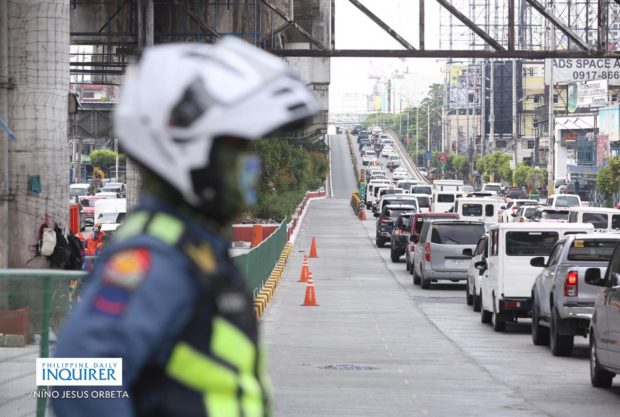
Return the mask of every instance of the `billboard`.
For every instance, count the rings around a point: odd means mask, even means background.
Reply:
[[[450,64],[450,77],[449,84],[450,88],[449,97],[449,105],[450,109],[465,108],[469,105],[471,109],[480,107],[480,99],[482,86],[481,65],[462,65]]]
[[[596,139],[597,161],[597,166],[603,166],[604,162],[609,158],[610,151],[609,150],[609,137],[606,135],[597,135]]]
[[[603,107],[607,105],[608,97],[608,80],[596,80],[594,81],[589,81],[573,83],[569,84],[568,91],[568,97],[567,110],[570,112],[575,112],[577,108],[582,108]]]
[[[598,120],[599,135],[607,135],[609,142],[616,142],[620,141],[620,105],[613,105],[599,109]]]
[[[553,80],[554,84],[566,84],[576,82],[583,82],[595,80],[607,80],[609,85],[620,86],[620,58],[596,58],[592,59],[586,58],[571,58],[569,59],[549,59],[545,60],[545,83],[549,85],[551,73],[551,68],[553,68]],[[553,66],[549,63],[553,60]]]

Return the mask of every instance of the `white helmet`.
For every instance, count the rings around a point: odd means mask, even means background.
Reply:
[[[126,153],[140,164],[163,179],[180,192],[188,203],[198,206],[205,201],[193,181],[191,172],[204,169],[209,165],[211,149],[215,138],[226,136],[252,140],[260,138],[285,126],[307,119],[318,112],[317,102],[305,84],[293,75],[282,60],[237,38],[226,37],[215,44],[172,44],[157,46],[146,50],[137,67],[128,69],[121,91],[121,99],[115,110],[115,130]]]

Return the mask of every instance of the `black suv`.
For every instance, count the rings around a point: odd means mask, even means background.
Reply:
[[[378,217],[376,224],[376,243],[377,247],[383,247],[388,240],[391,239],[394,224],[400,214],[407,212],[415,211],[417,207],[410,205],[386,205]]]
[[[399,215],[395,223],[391,236],[391,259],[394,263],[398,262],[401,256],[405,254],[406,247],[409,241],[410,223],[412,217],[416,214],[414,210],[410,212],[404,212]]]

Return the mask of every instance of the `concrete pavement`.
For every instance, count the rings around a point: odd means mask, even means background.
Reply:
[[[261,321],[271,360],[269,368],[274,382],[277,416],[413,416],[454,414],[478,416],[483,409],[485,415],[504,416],[532,416],[543,415],[477,364],[435,326],[428,319],[389,269],[367,235],[363,225],[353,214],[346,199],[326,199],[312,202],[276,294]],[[298,281],[304,251],[308,251],[312,237],[316,235],[319,258],[310,259],[310,267],[313,273],[319,307],[301,307],[306,286]]]

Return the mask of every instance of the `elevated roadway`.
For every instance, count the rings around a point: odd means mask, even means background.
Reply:
[[[344,416],[470,416],[527,417],[550,416],[566,417],[590,415],[616,417],[620,401],[619,381],[609,390],[593,389],[589,382],[586,340],[577,340],[575,356],[568,358],[553,358],[547,348],[531,345],[528,321],[509,327],[506,333],[496,333],[464,304],[464,287],[453,284],[438,284],[429,291],[414,287],[403,263],[391,263],[388,250],[375,248],[374,242],[374,220],[358,221],[349,206],[350,191],[340,198],[346,185],[353,187],[351,161],[344,136],[332,136],[332,180],[336,197],[312,202],[274,298],[261,318],[262,328],[269,354],[269,367],[274,386],[276,415],[289,417]],[[316,237],[319,258],[310,259],[319,307],[302,307],[306,285],[298,282],[304,251],[309,250],[312,237]]]

